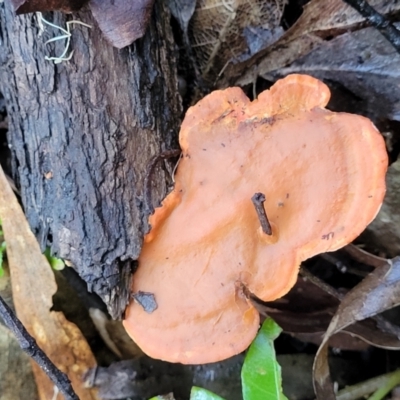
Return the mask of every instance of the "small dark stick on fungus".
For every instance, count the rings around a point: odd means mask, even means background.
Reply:
[[[253,203],[257,213],[262,229],[264,233],[270,236],[272,235],[272,229],[267,216],[266,213],[263,203],[264,203],[266,199],[264,194],[262,193],[255,193],[251,199]]]

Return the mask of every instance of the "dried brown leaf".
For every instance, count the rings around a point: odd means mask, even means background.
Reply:
[[[276,41],[284,31],[279,26],[286,0],[199,0],[196,5],[196,9],[190,25],[192,47],[194,51],[198,65],[204,79],[212,83],[230,62],[237,62],[249,57],[262,48]]]
[[[400,340],[396,333],[391,331],[384,331],[384,327],[383,327],[374,320],[370,318],[363,321],[360,321],[354,324],[348,326],[341,331],[349,334],[362,340],[367,343],[371,345],[389,350],[400,350]]]
[[[313,370],[313,377],[314,389],[317,399],[318,400],[336,400],[335,394],[333,388],[333,384],[330,375],[328,360],[328,343],[324,341],[320,347],[316,357],[314,361]]]
[[[332,382],[329,375],[328,356],[328,341],[331,336],[338,332],[342,331],[356,322],[364,320],[400,304],[400,258],[396,258],[386,266],[378,267],[358,285],[344,296],[338,309],[330,324],[315,358],[314,369],[314,386],[318,399],[331,400],[335,399]],[[387,346],[383,342],[381,347],[392,349],[399,349],[399,340],[397,337],[397,343],[392,343]],[[362,330],[358,333],[364,336]]]
[[[363,351],[369,348],[370,344],[362,340],[355,336],[354,337],[348,334],[340,332],[330,337],[329,346],[337,349],[353,351]],[[293,337],[297,338],[297,339],[306,343],[312,343],[318,346],[321,344],[325,333],[325,331],[320,332],[310,333],[301,333],[289,334]]]
[[[306,56],[296,61],[290,66],[268,74],[263,74],[264,78],[274,80],[292,73],[305,73],[330,82],[339,87],[346,88],[346,93],[350,92],[353,94],[352,99],[356,98],[357,112],[367,116],[375,121],[387,119],[400,120],[400,88],[397,84],[400,78],[400,56],[389,42],[374,28],[368,28],[340,35],[333,40],[324,42]]]
[[[133,1],[119,0],[89,0],[89,6],[91,11],[106,39],[115,47],[120,49],[129,45],[145,34],[151,15],[154,0],[137,0]]]
[[[189,22],[192,17],[195,10],[196,4],[196,0],[167,0],[167,4],[170,10],[172,15],[176,18],[184,34],[187,35],[188,31]]]
[[[296,284],[290,292],[282,298],[273,302],[263,303],[258,300],[254,300],[253,303],[262,315],[272,317],[286,333],[314,333],[325,332],[338,306],[339,301],[309,281],[299,277]]]
[[[10,0],[17,14],[29,13],[32,12],[59,11],[70,12],[79,10],[88,0]]]
[[[11,276],[14,304],[18,316],[30,334],[34,336],[38,344],[56,366],[68,375],[76,392],[81,400],[92,400],[97,399],[95,392],[84,388],[82,378],[84,373],[95,365],[95,359],[85,339],[77,327],[66,319],[62,313],[50,311],[52,305],[52,296],[57,290],[53,273],[49,264],[41,252],[35,237],[31,231],[20,206],[6,179],[2,169],[0,167],[0,216],[7,245],[7,254]],[[60,399],[61,395],[53,397],[54,393],[54,385],[39,367],[33,362],[33,368],[38,386],[39,395],[40,399]]]
[[[359,284],[344,296],[327,332],[329,334],[334,331],[338,331],[358,321],[371,317],[400,304],[400,259],[396,258],[385,267],[377,268],[370,274]]]
[[[263,304],[256,303],[256,305],[262,315],[267,315],[271,317],[281,326],[284,331],[301,340],[311,342],[320,345],[331,320],[337,309],[339,302],[337,298],[330,295],[309,281],[300,277],[292,291],[284,298],[271,303]],[[329,340],[329,345],[337,348],[349,350],[357,350],[372,345],[389,349],[400,350],[400,339],[392,332],[386,332],[371,319],[367,319],[348,326],[343,331],[331,336]]]
[[[387,192],[383,203],[381,209],[373,223],[368,227],[368,231],[372,233],[373,237],[374,243],[379,244],[390,256],[394,256],[400,253],[400,159],[389,166],[386,178]],[[397,82],[395,86],[393,83],[393,90],[398,90]]]
[[[304,7],[304,11],[296,23],[273,45],[257,53],[250,59],[238,64],[228,66],[225,73],[225,77],[220,86],[224,86],[234,82],[240,85],[251,83],[260,75],[264,75],[289,65],[310,52],[320,45],[327,36],[334,36],[349,30],[358,28],[364,20],[360,14],[341,0],[313,0]],[[368,1],[376,10],[385,15],[400,10],[400,4],[396,2],[381,0]]]

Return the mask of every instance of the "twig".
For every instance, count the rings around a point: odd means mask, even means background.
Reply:
[[[20,321],[0,295],[0,314],[6,325],[14,334],[22,350],[28,354],[44,371],[57,387],[67,400],[79,400],[71,385],[71,383],[67,375],[59,370],[39,347],[36,342],[36,341],[27,331]]]
[[[307,269],[303,266],[300,266],[300,275],[318,287],[325,292],[329,294],[334,297],[340,301],[344,298],[346,294],[340,292],[336,289],[313,274]],[[392,323],[385,318],[380,314],[369,317],[377,323],[377,327],[380,331],[385,332],[394,336],[395,337],[400,338],[400,330],[398,326]]]
[[[265,201],[265,195],[262,193],[255,193],[251,199],[253,203],[259,219],[262,229],[264,233],[270,236],[272,235],[272,229],[266,214],[265,208],[264,208],[263,204]]]
[[[360,277],[364,278],[370,273],[356,268],[350,267],[343,263],[336,255],[336,254],[327,253],[323,253],[318,256],[332,264],[337,268],[339,272],[343,274],[347,273]]]
[[[395,370],[397,371],[392,372],[372,378],[366,381],[358,383],[354,385],[348,386],[337,393],[336,400],[355,400],[363,398],[373,392],[382,388],[390,387],[391,390],[394,386],[393,385],[394,382],[400,383],[400,370]]]
[[[305,278],[325,292],[329,294],[339,300],[340,300],[345,296],[333,287],[314,275],[307,269],[303,266],[301,266],[300,269],[300,275],[304,278]]]
[[[400,31],[381,14],[372,7],[369,4],[366,0],[342,0],[346,3],[352,7],[356,10],[374,27],[387,39],[400,55]]]
[[[167,150],[151,158],[151,159],[147,167],[147,171],[144,180],[144,199],[145,207],[146,211],[150,214],[154,213],[154,208],[152,204],[151,181],[152,176],[154,171],[154,169],[158,162],[163,159],[163,160],[179,156],[182,150],[179,149],[172,150]]]
[[[331,254],[325,253],[323,253],[319,256],[323,259],[334,265],[341,273],[343,273],[347,272],[348,268],[344,263],[335,256]]]
[[[368,398],[368,400],[381,400],[385,398],[388,393],[398,385],[400,384],[400,370],[398,370],[394,372],[389,377],[386,382],[383,383],[376,391],[373,395]]]
[[[388,265],[388,259],[381,257],[376,256],[364,250],[353,244],[349,244],[343,248],[349,255],[357,261],[370,266],[379,268]]]

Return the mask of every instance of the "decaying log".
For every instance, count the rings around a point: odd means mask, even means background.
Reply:
[[[175,48],[169,23],[169,15],[162,2],[157,2],[146,36],[123,50],[114,49],[103,38],[88,9],[68,17],[60,13],[48,13],[43,16],[57,25],[65,26],[66,20],[76,19],[91,25],[91,29],[73,24],[71,47],[74,51],[71,61],[54,64],[44,58],[50,52],[61,54],[65,45],[63,40],[45,46],[45,40],[60,33],[48,27],[41,37],[37,15],[14,16],[8,1],[0,3],[0,90],[6,98],[9,117],[9,142],[12,152],[14,178],[20,187],[22,200],[29,223],[43,250],[49,245],[53,254],[68,261],[86,282],[89,289],[103,297],[113,318],[120,317],[128,298],[128,289],[132,266],[139,255],[143,235],[148,229],[146,205],[143,200],[143,183],[148,162],[156,153],[177,147],[177,136],[181,114],[181,105],[177,87]],[[161,163],[154,171],[152,182],[153,198],[156,204],[163,198],[172,180],[166,164]]]

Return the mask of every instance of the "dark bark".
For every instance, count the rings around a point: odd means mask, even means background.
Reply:
[[[49,245],[54,254],[70,262],[87,284],[88,288],[101,296],[113,317],[120,317],[128,298],[132,260],[136,260],[140,251],[143,236],[148,228],[143,182],[149,160],[161,151],[177,147],[177,136],[181,114],[180,98],[178,94],[174,48],[168,14],[163,4],[159,2],[155,5],[151,22],[145,37],[123,50],[114,49],[103,38],[88,9],[75,14],[72,18],[92,25],[92,30],[74,24],[71,44],[74,54],[71,60],[55,65],[44,59],[49,50],[43,37],[38,37],[39,29],[36,14],[15,17],[10,8],[9,1],[5,1],[0,7],[0,90],[6,98],[9,117],[9,142],[11,146],[14,175],[21,189],[22,200],[29,223],[43,250]],[[164,196],[171,178],[165,164],[160,163],[155,169],[152,181],[153,198],[156,205]],[[49,13],[44,17],[64,27],[66,18],[62,13]],[[55,54],[61,54],[64,43],[55,41]]]

